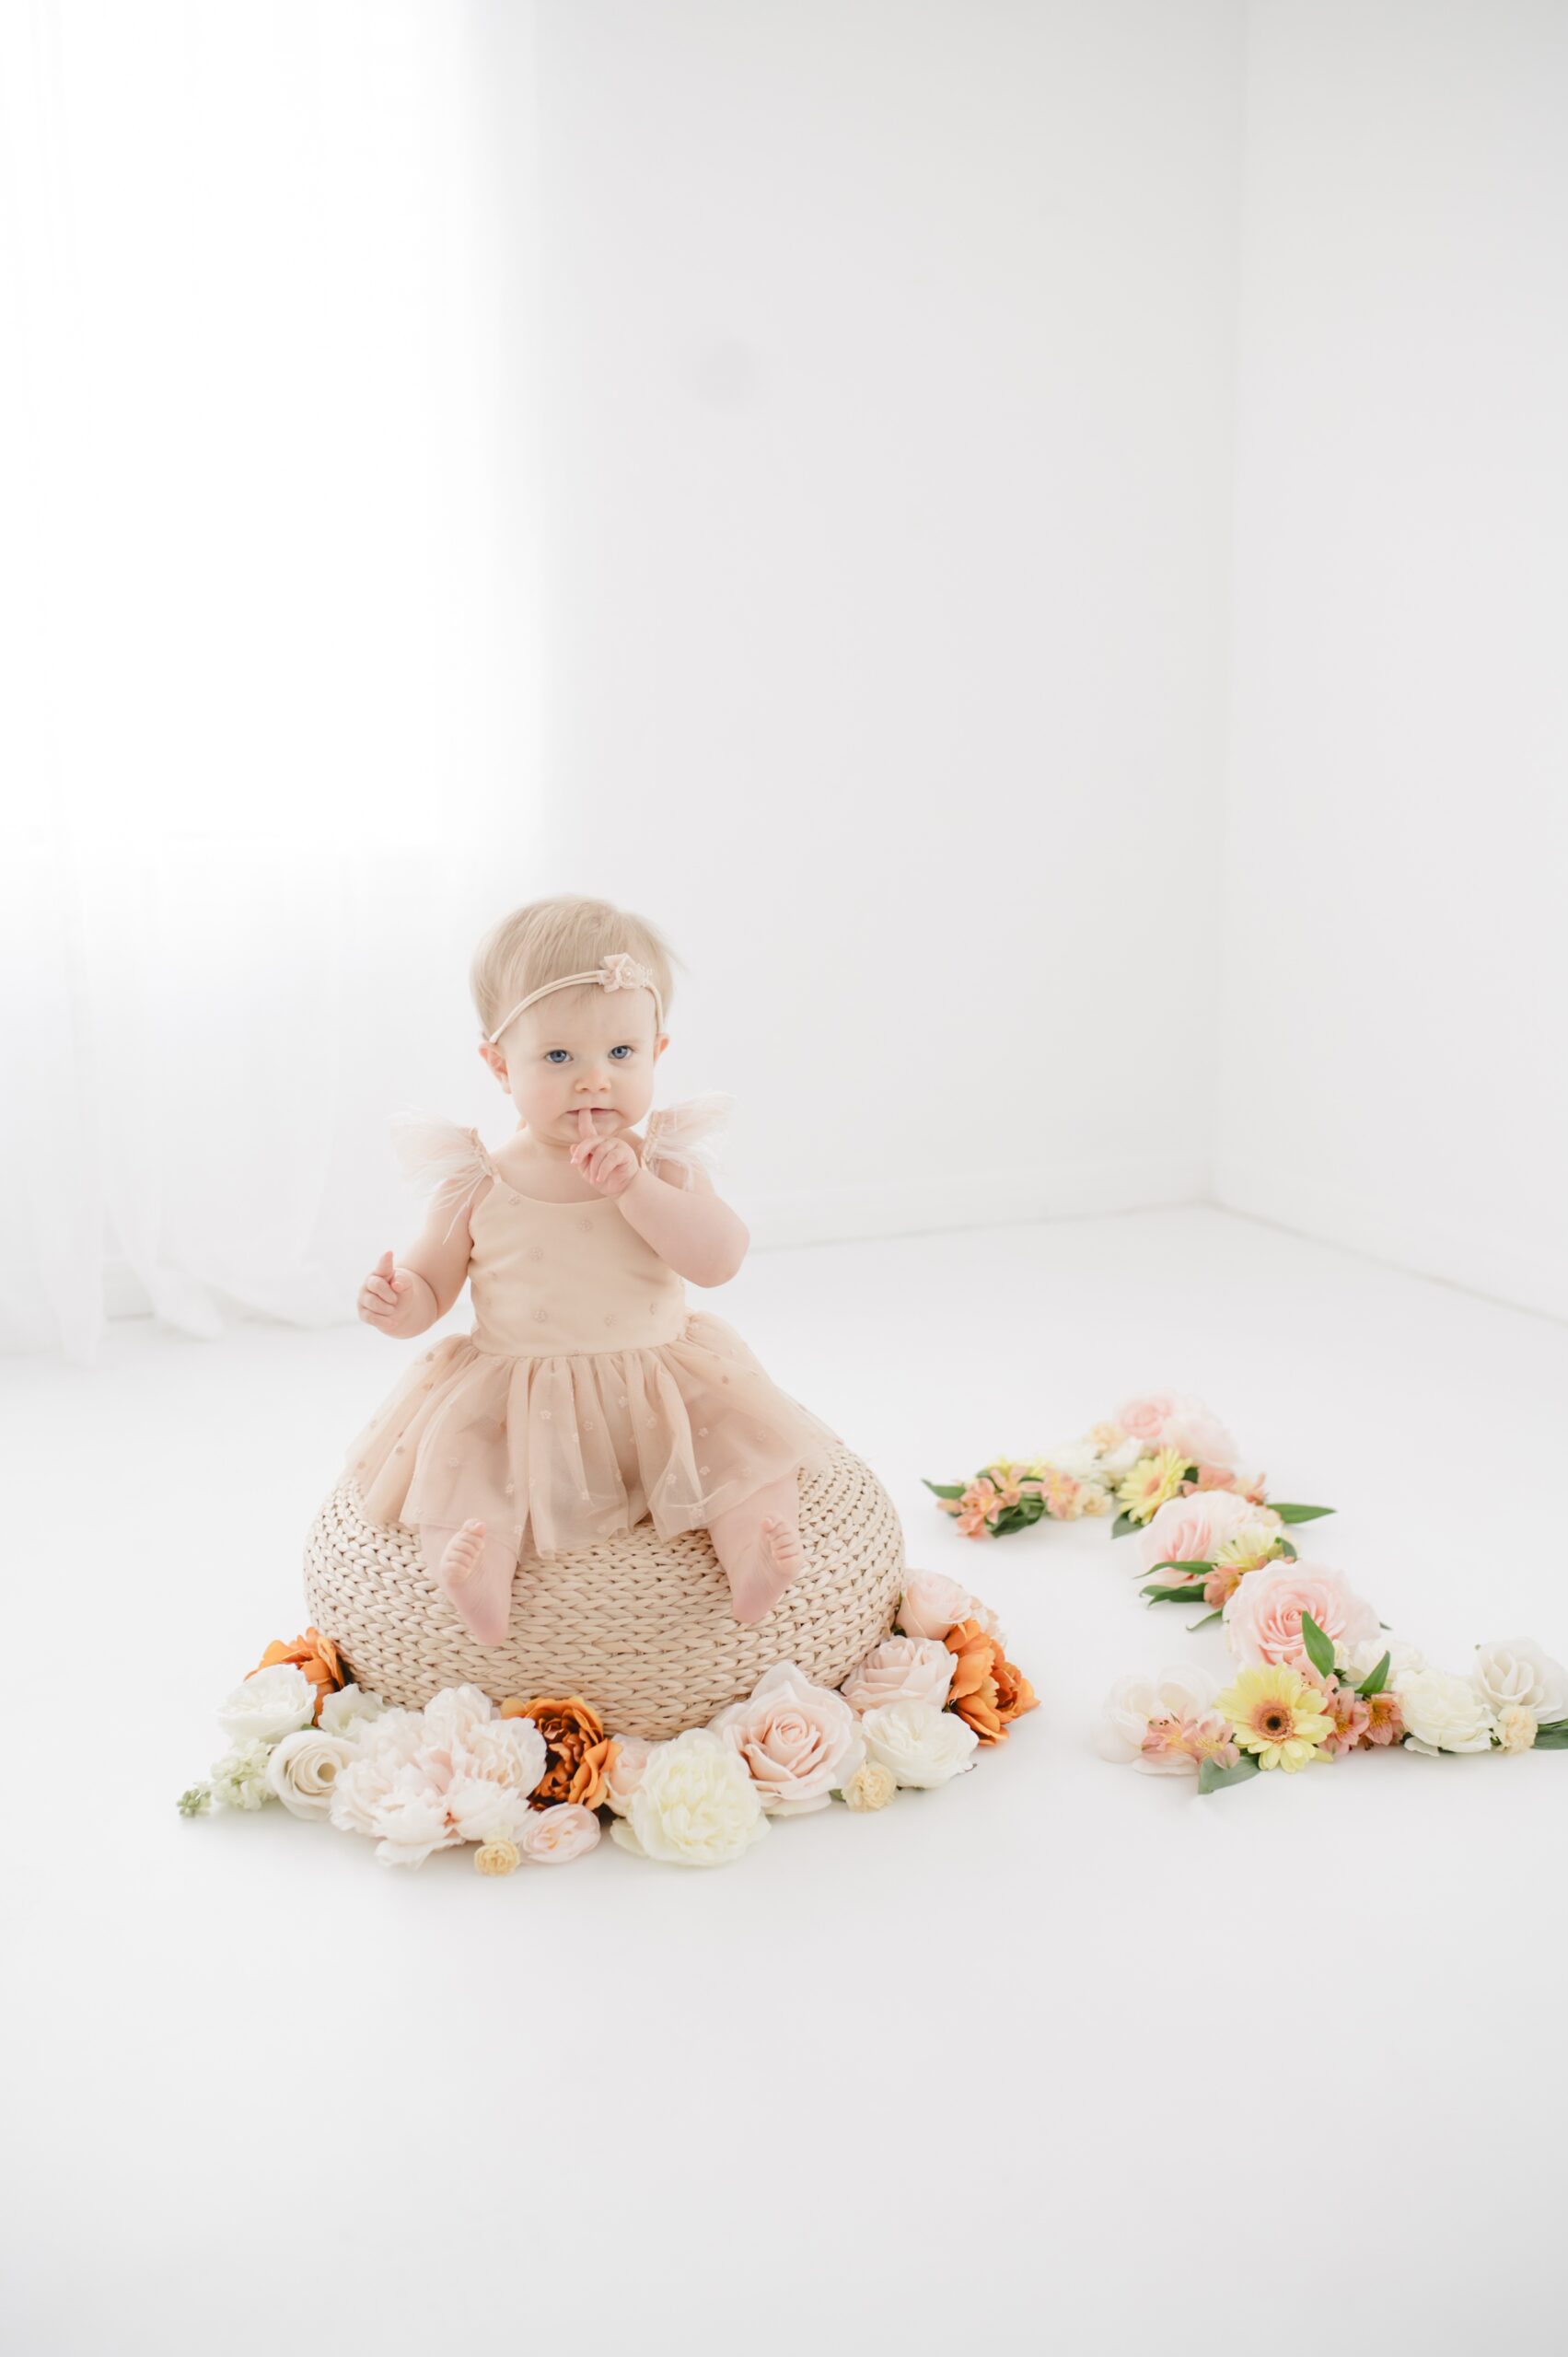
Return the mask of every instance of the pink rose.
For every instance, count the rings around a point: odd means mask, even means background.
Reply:
[[[1151,1448],[1157,1446],[1167,1420],[1176,1410],[1176,1395],[1169,1393],[1156,1393],[1138,1397],[1127,1402],[1117,1411],[1113,1421],[1125,1433],[1138,1439]]]
[[[985,1633],[1004,1642],[995,1615],[958,1583],[939,1573],[915,1573],[909,1576],[896,1616],[897,1626],[912,1638],[943,1640],[953,1626],[967,1618],[977,1619]]]
[[[605,1774],[605,1800],[614,1814],[624,1817],[628,1814],[631,1799],[640,1783],[648,1759],[654,1747],[650,1740],[619,1734],[615,1738],[619,1749]]]
[[[1227,1466],[1236,1463],[1236,1445],[1227,1431],[1201,1401],[1179,1393],[1163,1392],[1137,1396],[1117,1411],[1116,1422],[1147,1446],[1180,1448],[1191,1460]]]
[[[1333,1644],[1348,1646],[1377,1637],[1380,1629],[1375,1609],[1353,1591],[1341,1572],[1322,1566],[1280,1557],[1247,1575],[1224,1607],[1225,1633],[1231,1653],[1243,1663],[1283,1664],[1304,1671],[1311,1667],[1301,1636],[1302,1612],[1308,1612]]]
[[[856,1713],[842,1694],[811,1682],[795,1662],[784,1662],[765,1671],[749,1698],[723,1709],[710,1724],[711,1732],[739,1756],[749,1771],[765,1812],[771,1816],[797,1815],[828,1806],[832,1794],[865,1758],[865,1745]]]
[[[539,1810],[531,1810],[515,1838],[522,1860],[541,1864],[570,1863],[598,1844],[601,1834],[596,1810],[578,1803],[556,1803]]]
[[[1243,1528],[1260,1525],[1275,1529],[1284,1527],[1272,1509],[1258,1507],[1226,1488],[1191,1492],[1166,1500],[1144,1528],[1133,1535],[1134,1567],[1140,1577],[1149,1578],[1156,1563],[1178,1561],[1213,1561],[1219,1548]],[[1172,1573],[1159,1576],[1173,1585],[1183,1575]]]
[[[919,1639],[905,1635],[888,1638],[872,1650],[844,1682],[841,1691],[857,1713],[895,1701],[914,1701],[928,1702],[939,1709],[946,1706],[958,1657],[938,1639]]]

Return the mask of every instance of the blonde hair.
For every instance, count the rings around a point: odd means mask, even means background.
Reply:
[[[522,998],[565,975],[591,971],[608,954],[625,950],[653,971],[667,1022],[674,986],[672,967],[680,963],[656,928],[643,918],[600,899],[555,895],[510,911],[491,927],[477,947],[470,965],[470,988],[484,1039]],[[598,987],[591,982],[578,986],[583,993]]]

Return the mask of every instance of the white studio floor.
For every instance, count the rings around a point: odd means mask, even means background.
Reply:
[[[485,1880],[461,1850],[398,1872],[358,1840],[283,1812],[184,1820],[174,1803],[224,1747],[212,1713],[272,1638],[301,1629],[300,1544],[345,1447],[408,1352],[353,1323],[321,1335],[245,1323],[215,1346],[122,1323],[97,1370],[0,1361],[13,1493],[12,1929],[6,1945],[6,2342],[19,2356],[272,2357],[282,2343],[423,2352],[469,2332],[522,2348],[609,2342],[654,2352],[947,2351],[971,2344],[1179,2356],[1258,2346],[1551,2347],[1561,2331],[1568,1756],[1358,1759],[1214,1794],[1102,1763],[1090,1746],[1105,1688],[1124,1669],[1223,1654],[1218,1632],[1144,1607],[1104,1523],[964,1541],[920,1486],[1076,1434],[1135,1388],[1190,1388],[1210,1403],[1282,1497],[1336,1505],[1297,1545],[1345,1571],[1396,1631],[1457,1669],[1478,1640],[1529,1633],[1568,1659],[1563,1491],[1568,1328],[1245,1219],[1195,1208],[757,1254],[733,1284],[701,1298],[879,1470],[903,1518],[911,1567],[950,1571],[996,1607],[1041,1706],[947,1790],[781,1822],[746,1860],[706,1873],[649,1865],[609,1841],[575,1865]]]

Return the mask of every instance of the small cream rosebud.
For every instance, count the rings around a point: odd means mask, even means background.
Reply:
[[[483,1843],[475,1851],[474,1863],[476,1870],[482,1875],[500,1875],[510,1874],[518,1866],[520,1854],[517,1847],[510,1839],[500,1838]]]
[[[865,1759],[842,1788],[843,1799],[850,1807],[858,1810],[873,1810],[882,1808],[892,1799],[897,1782],[890,1771],[879,1762]]]
[[[1506,1705],[1497,1715],[1496,1725],[1504,1752],[1515,1753],[1527,1751],[1535,1743],[1538,1732],[1538,1721],[1527,1708],[1518,1704]]]

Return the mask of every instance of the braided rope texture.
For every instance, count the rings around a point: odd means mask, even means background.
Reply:
[[[498,1647],[478,1644],[423,1564],[412,1527],[368,1522],[356,1483],[341,1482],[325,1501],[306,1538],[305,1589],[311,1622],[337,1643],[356,1683],[393,1704],[422,1708],[441,1688],[471,1682],[494,1700],[580,1694],[599,1713],[607,1731],[660,1741],[708,1722],[725,1705],[749,1695],[768,1666],[792,1659],[812,1681],[835,1689],[889,1631],[906,1577],[902,1530],[892,1502],[868,1467],[844,1448],[827,1470],[800,1480],[799,1526],[807,1560],[767,1618],[749,1627],[732,1618],[727,1581],[704,1529],[660,1541],[649,1522],[553,1562],[526,1558],[515,1577],[508,1636]]]

